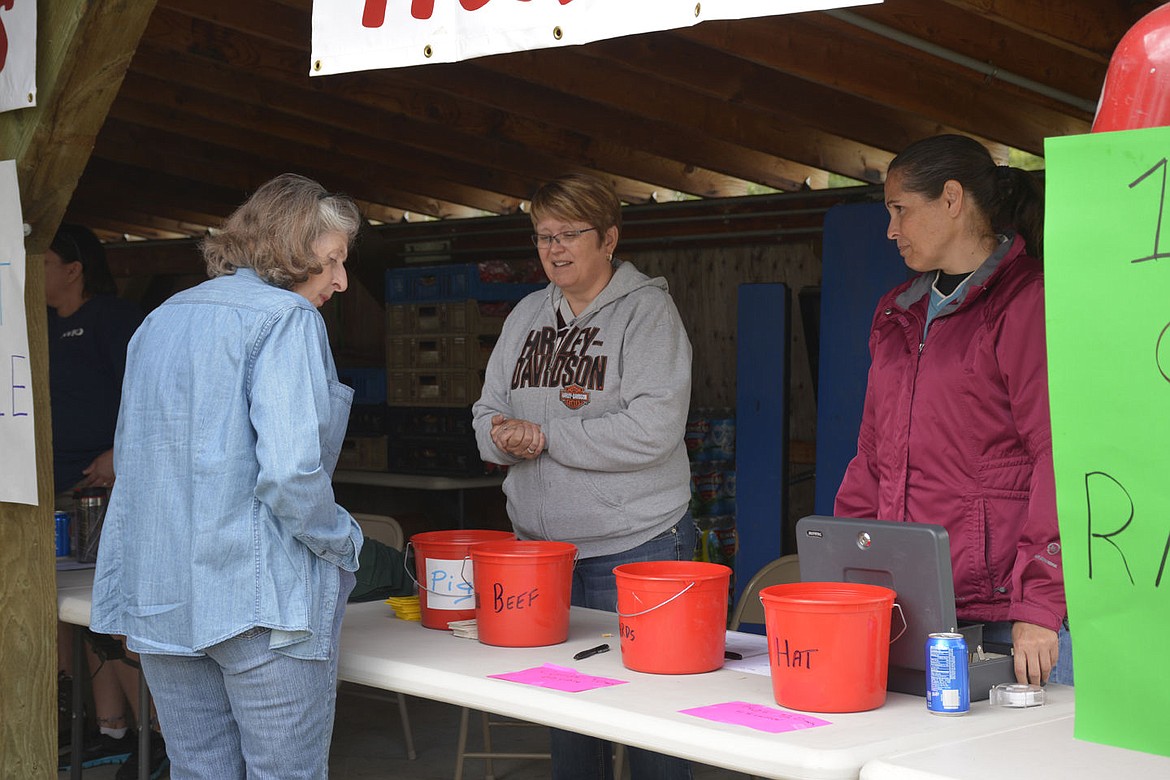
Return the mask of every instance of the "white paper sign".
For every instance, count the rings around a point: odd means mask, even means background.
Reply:
[[[36,0],[0,0],[0,112],[35,106],[36,88],[35,71],[36,37]]]
[[[426,605],[430,610],[472,610],[475,606],[473,567],[470,559],[451,560],[426,558],[425,573],[426,581],[419,585],[427,590]]]
[[[15,160],[0,161],[0,501],[33,505],[38,504],[34,429],[33,398],[24,297],[26,270],[23,224]]]
[[[498,53],[573,45],[634,34],[692,26],[710,20],[750,18],[878,3],[882,0],[671,0],[314,0],[310,75],[324,75],[363,70],[457,61]]]

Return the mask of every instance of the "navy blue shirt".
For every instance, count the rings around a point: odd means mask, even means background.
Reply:
[[[128,342],[144,317],[136,305],[113,295],[97,295],[85,302],[73,315],[63,318],[58,316],[55,309],[48,308],[48,326],[50,373],[50,398],[52,422],[55,492],[66,492],[83,478],[83,471],[97,456],[113,447]]]

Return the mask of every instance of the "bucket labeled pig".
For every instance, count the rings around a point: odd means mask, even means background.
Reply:
[[[562,643],[568,638],[573,567],[577,553],[576,545],[565,542],[530,540],[492,541],[476,545],[470,551],[474,567],[476,609],[475,614],[479,641],[483,644],[512,647],[533,647]]]
[[[729,587],[731,568],[720,564],[691,561],[654,561],[623,564],[614,568],[617,585],[617,607],[623,665],[635,671],[662,674],[692,674],[712,671],[721,667],[724,659]]]
[[[433,531],[414,534],[409,541],[414,550],[416,580],[419,586],[419,600],[422,626],[429,628],[447,630],[449,622],[475,618],[475,602],[473,566],[468,554],[473,547],[482,543],[514,539],[514,534],[506,531],[478,529],[465,530]]]
[[[886,697],[891,618],[896,592],[888,588],[858,583],[802,582],[769,586],[761,590],[760,597],[764,610],[774,697],[778,704],[796,710],[828,713],[872,710],[883,705]]]

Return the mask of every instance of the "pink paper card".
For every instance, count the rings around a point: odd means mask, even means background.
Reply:
[[[740,701],[734,701],[684,710],[679,712],[708,720],[744,726],[769,733],[779,733],[806,729],[831,724],[827,721],[806,715],[786,711],[767,706]]]
[[[549,664],[545,664],[541,666],[510,673],[492,675],[488,677],[511,681],[519,683],[569,692],[579,692],[616,685],[625,684],[627,681],[582,674],[575,669]]]

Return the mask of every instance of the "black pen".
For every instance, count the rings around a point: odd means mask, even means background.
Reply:
[[[611,647],[607,644],[602,644],[577,653],[573,657],[574,660],[581,660],[602,653],[608,652]]]
[[[725,659],[730,660],[742,660],[742,656],[740,653],[732,651],[725,651],[724,655]]]

